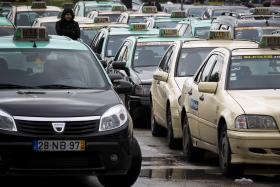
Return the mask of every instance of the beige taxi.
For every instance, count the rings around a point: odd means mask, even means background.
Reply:
[[[210,36],[211,39],[205,40],[188,40],[175,42],[167,51],[161,60],[160,64],[155,72],[151,88],[151,131],[154,136],[162,136],[167,134],[168,144],[170,148],[178,148],[182,142],[182,129],[179,100],[181,95],[184,83],[186,80],[191,79],[203,61],[212,50],[218,47],[222,47],[233,48],[237,47],[246,48],[256,48],[258,43],[247,41],[234,41],[230,39],[229,31],[211,31]]]
[[[280,36],[264,36],[261,43],[263,48],[256,49],[253,47],[247,49],[242,46],[237,46],[218,48],[211,52],[195,74],[193,79],[188,80],[185,85],[180,102],[182,106],[183,136],[183,147],[188,160],[193,160],[201,157],[202,153],[201,150],[208,150],[218,154],[221,169],[225,175],[234,175],[242,173],[244,168],[244,164],[265,164],[280,165],[280,134],[279,130],[280,124],[280,90]]]

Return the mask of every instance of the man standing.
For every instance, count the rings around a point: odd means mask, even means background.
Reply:
[[[77,40],[79,37],[80,39],[80,31],[79,24],[75,21],[74,20],[74,13],[72,9],[70,8],[65,8],[62,13],[61,18],[60,20],[56,22],[56,31],[57,35],[65,36],[69,37],[74,40]]]

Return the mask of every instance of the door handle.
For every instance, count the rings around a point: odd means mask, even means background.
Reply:
[[[192,89],[187,92],[189,93],[187,94],[192,95]]]
[[[202,95],[198,98],[202,101],[204,101],[204,95]]]

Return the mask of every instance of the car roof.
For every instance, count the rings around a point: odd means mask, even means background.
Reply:
[[[241,41],[235,40],[198,40],[196,41],[190,41],[184,42],[182,48],[192,48],[209,47],[226,47],[230,49],[239,47],[240,48],[257,48],[258,46],[259,45],[255,42],[251,41],[245,41],[239,40]]]
[[[0,17],[0,26],[13,26],[13,24],[5,17]]]
[[[176,37],[135,37],[137,40],[137,42],[165,42],[182,40],[186,41],[193,40],[198,40],[194,38],[190,38]]]
[[[45,10],[50,11],[61,11],[62,9],[58,7],[54,6],[47,6],[47,8],[45,9],[32,9],[31,6],[17,6],[16,9],[17,12],[26,11],[36,10],[37,11],[47,11]]]
[[[112,28],[106,30],[109,31],[110,34],[108,35],[122,35],[137,34],[144,34],[144,35],[146,34],[157,35],[159,34],[159,30],[157,29],[139,30],[141,31],[133,31],[128,28],[116,28],[112,27]]]
[[[59,20],[60,20],[60,18],[56,16],[49,16],[51,17],[47,17],[37,18],[37,19],[40,23],[51,22],[55,22]],[[85,17],[77,16],[75,16],[75,22],[76,20],[79,24],[86,23],[93,23],[93,20],[89,18]]]
[[[279,55],[280,51],[280,49],[274,49],[266,48],[250,49],[241,49],[235,48],[232,52],[232,56],[241,55]]]
[[[49,37],[49,41],[37,41],[36,44],[37,48],[40,49],[52,49],[79,50],[88,50],[88,48],[83,44],[81,42],[75,41],[67,37],[62,36],[50,35]],[[17,41],[13,40],[13,36],[7,36],[5,37],[0,37],[0,49],[25,49],[27,48],[34,49],[33,44],[34,46],[33,42],[27,41]]]

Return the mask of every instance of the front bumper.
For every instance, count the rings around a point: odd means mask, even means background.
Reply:
[[[228,130],[227,131],[231,149],[232,153],[231,158],[231,162],[234,164],[263,164],[280,165],[280,132],[241,132]]]
[[[0,173],[6,175],[85,175],[119,175],[126,174],[131,164],[131,154],[130,150],[132,137],[127,126],[121,129],[117,132],[97,135],[90,137],[77,137],[67,138],[52,137],[48,138],[44,137],[30,137],[13,134],[1,133],[0,140]],[[39,152],[33,151],[32,140],[49,140],[86,140],[86,150],[81,152]],[[118,155],[118,160],[111,159],[113,154]]]

